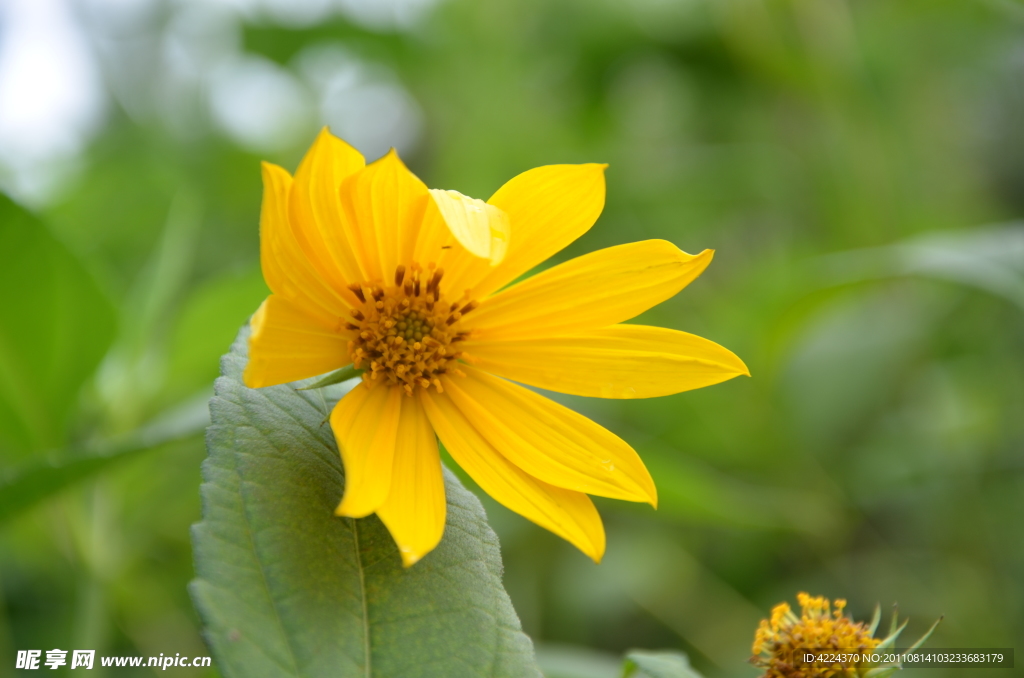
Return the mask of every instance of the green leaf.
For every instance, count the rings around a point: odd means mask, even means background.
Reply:
[[[113,307],[81,264],[36,218],[4,196],[0,194],[0,288],[3,292],[3,301],[0,305],[0,448],[24,454],[30,451],[63,446],[70,416],[82,384],[95,370],[114,337],[116,316]]]
[[[217,381],[207,439],[209,455],[203,466],[203,520],[192,528],[197,576],[190,589],[220,671],[227,677],[254,678],[274,676],[389,678],[438,677],[539,677],[530,640],[524,634],[501,582],[502,570],[498,544],[478,500],[445,472],[449,516],[442,544],[411,568],[403,570],[397,547],[376,516],[358,520],[337,518],[333,512],[342,495],[344,479],[339,454],[325,416],[325,397],[340,387],[301,392],[288,385],[252,390],[241,385],[249,330],[244,330],[222,363],[223,377]]]
[[[687,656],[681,652],[669,651],[651,651],[633,650],[626,654],[625,678],[702,678],[702,676],[691,667]]]
[[[95,449],[54,458],[36,459],[0,473],[0,524],[24,510],[48,498],[75,483],[102,471],[116,463],[133,457],[164,444],[196,435],[210,423],[205,393],[200,401],[194,399],[158,418],[153,422],[118,440],[97,445]]]

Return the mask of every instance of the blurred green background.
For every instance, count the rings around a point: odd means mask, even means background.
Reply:
[[[294,168],[322,124],[375,159],[393,145],[427,184],[485,198],[511,176],[539,164],[608,161],[608,203],[596,226],[557,259],[628,241],[665,237],[689,252],[717,249],[713,266],[689,288],[640,319],[712,338],[744,357],[754,377],[654,401],[595,401],[557,396],[632,442],[647,462],[660,490],[660,509],[601,500],[609,551],[600,567],[554,536],[483,498],[502,545],[507,589],[550,677],[616,676],[619,654],[632,647],[683,649],[708,676],[755,676],[746,661],[757,620],[799,590],[848,599],[855,618],[898,602],[911,641],[943,614],[933,646],[1007,647],[1024,637],[1024,225],[1024,107],[1024,5],[1014,0],[266,0],[6,0],[0,3],[0,187],[16,201],[0,200],[0,676],[12,675],[16,649],[93,648],[100,654],[207,654],[185,588],[192,575],[189,525],[198,519],[203,415],[220,356],[266,292],[258,268],[259,159]],[[969,673],[932,669],[933,678]]]

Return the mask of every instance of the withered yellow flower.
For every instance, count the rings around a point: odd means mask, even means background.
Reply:
[[[871,623],[856,622],[845,614],[846,600],[837,599],[830,603],[829,599],[800,592],[797,599],[801,608],[799,618],[785,601],[772,608],[770,619],[762,620],[756,632],[750,662],[765,671],[760,678],[887,678],[902,668],[901,662],[890,661],[895,655],[891,650],[908,622],[899,623],[897,611],[894,607],[888,635],[882,639],[874,637],[881,618],[881,608],[877,605]],[[916,650],[927,640],[940,622],[941,618],[906,651]]]
[[[852,678],[861,675],[859,662],[803,661],[808,650],[818,650],[827,655],[843,653],[853,655],[876,648],[883,640],[872,637],[877,623],[870,626],[860,622],[855,622],[844,614],[846,600],[836,599],[833,607],[827,598],[811,596],[802,592],[797,595],[802,612],[798,618],[786,602],[773,607],[770,620],[762,620],[756,632],[751,663],[766,670],[761,678]]]
[[[340,400],[329,417],[345,467],[346,487],[336,514],[356,518],[376,513],[393,535],[407,567],[428,553],[443,536],[446,506],[437,438],[460,466],[495,500],[564,538],[598,562],[606,549],[602,521],[587,494],[657,504],[655,485],[637,453],[619,437],[586,418],[514,382],[564,393],[607,398],[647,398],[715,384],[748,372],[741,359],[715,343],[681,331],[621,323],[676,294],[710,264],[712,251],[688,255],[666,241],[654,240],[612,247],[579,257],[509,286],[513,281],[575,240],[592,226],[604,207],[604,164],[542,166],[514,177],[485,202],[451,191],[429,190],[392,152],[368,166],[358,152],[324,130],[292,176],[277,165],[263,164],[264,190],[260,227],[262,272],[272,292],[253,317],[245,384],[255,389],[327,373],[350,364],[363,371],[362,382]]]

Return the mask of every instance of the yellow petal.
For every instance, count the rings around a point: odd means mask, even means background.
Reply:
[[[438,394],[421,391],[421,401],[435,431],[452,457],[484,491],[501,504],[572,543],[596,562],[600,561],[605,549],[605,536],[600,517],[589,497],[582,493],[563,489],[543,482],[529,475],[507,460],[484,439],[446,394]]]
[[[605,197],[604,164],[583,164],[579,165],[552,165],[535,168],[516,176],[499,189],[487,202],[508,215],[511,230],[506,256],[499,265],[491,267],[487,261],[472,261],[448,281],[454,290],[472,289],[472,297],[481,299],[509,283],[558,252],[589,230],[603,210]]]
[[[647,502],[656,505],[657,495],[653,480],[636,452],[623,440],[584,416],[530,390],[465,365],[466,378],[449,378],[441,380],[445,391],[463,414],[489,443],[511,462],[529,474],[549,484],[584,493],[631,501]]]
[[[606,327],[629,319],[674,295],[700,274],[711,261],[714,251],[706,250],[697,255],[690,255],[664,240],[649,240],[607,248],[581,256],[535,275],[483,301],[480,306],[463,320],[463,325],[473,330],[474,340],[540,338]]]
[[[386,500],[390,487],[402,398],[400,389],[380,385],[370,388],[363,382],[345,395],[334,408],[330,420],[341,454],[345,472],[345,487],[343,499],[336,510],[337,515],[360,518],[376,511]]]
[[[510,228],[508,217],[503,211],[480,200],[467,197],[456,191],[450,190],[431,189],[431,194],[454,237],[465,249],[477,257],[487,259],[493,267],[504,259],[508,247]]]
[[[446,507],[445,489],[436,437],[419,400],[408,398],[403,400],[398,427],[390,489],[387,498],[376,513],[388,529],[398,546],[404,565],[409,567],[427,554],[439,543],[445,529]]]
[[[365,167],[364,156],[324,128],[298,167],[291,192],[290,212],[297,239],[305,254],[322,277],[332,283],[353,305],[357,301],[347,287],[348,283],[365,280],[365,274],[359,264],[359,253],[362,247],[358,231],[344,216],[339,197],[339,190],[344,179]]]
[[[274,294],[286,299],[309,315],[317,319],[322,326],[330,327],[348,312],[349,305],[339,292],[322,278],[307,258],[295,236],[289,216],[289,196],[293,180],[284,169],[269,163],[262,163],[264,190],[260,224],[260,235],[261,265],[265,280]]]
[[[466,289],[450,284],[453,280],[457,282],[463,272],[481,263],[485,269],[489,267],[489,259],[482,258],[468,251],[464,245],[458,241],[440,209],[436,199],[432,199],[427,206],[414,249],[413,261],[428,269],[432,263],[445,271],[441,287],[455,298],[459,298]]]
[[[441,213],[436,201],[431,200],[426,209],[413,254],[413,260],[423,266],[427,266],[432,263],[450,267],[454,259],[463,257],[473,260],[479,259],[467,251],[456,239]],[[444,260],[448,260],[444,264],[440,264]]]
[[[342,182],[340,196],[346,218],[357,227],[364,255],[362,263],[367,280],[375,280],[390,283],[399,264],[407,266],[411,263],[413,253],[428,204],[432,203],[427,186],[408,170],[393,149],[388,154]]]
[[[611,327],[549,338],[528,340],[468,342],[464,348],[477,368],[526,384],[562,393],[603,398],[644,398],[662,396],[715,384],[750,373],[744,363],[728,349],[699,336],[665,328],[634,325],[616,325]]]
[[[251,389],[285,383],[318,375],[340,368],[349,363],[347,346],[348,340],[333,329],[325,327],[286,299],[273,295],[265,300],[251,319],[252,332],[249,339],[249,360],[243,375],[245,385]]]

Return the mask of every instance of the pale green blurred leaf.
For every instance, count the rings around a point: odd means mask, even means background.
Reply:
[[[68,422],[82,384],[93,372],[110,345],[115,333],[115,311],[94,280],[69,250],[52,236],[40,221],[4,196],[0,194],[0,287],[3,291],[3,301],[0,305],[0,449],[23,452],[61,446],[64,442]]]
[[[98,445],[96,449],[28,462],[0,473],[0,524],[24,510],[52,496],[77,482],[105,470],[117,462],[131,458],[164,444],[196,435],[209,424],[207,400],[208,395],[204,393],[200,398],[195,398],[159,417],[153,422],[118,440]]]
[[[220,356],[236,335],[238,328],[269,293],[258,267],[242,271],[232,271],[216,277],[195,289],[183,302],[171,339],[168,362],[168,390],[174,393],[187,393],[210,382],[217,376]]]
[[[833,282],[845,283],[887,278],[909,276],[943,280],[982,290],[1004,299],[1024,310],[1024,225],[1018,222],[1000,226],[979,228],[961,232],[925,234],[886,246],[849,251],[823,257],[817,261],[825,278]]]
[[[499,547],[478,500],[446,472],[448,515],[445,537],[438,547],[410,569],[403,569],[395,543],[376,516],[354,521],[333,516],[343,490],[343,470],[330,428],[324,424],[322,392],[299,392],[287,385],[250,391],[241,384],[248,333],[246,329],[226,357],[211,408],[213,424],[208,433],[209,456],[204,465],[203,521],[194,527],[193,536],[197,576],[191,591],[220,669],[227,677],[300,676],[418,677],[539,676],[529,639],[524,634],[501,582]]]
[[[884,414],[892,399],[903,386],[922,350],[932,339],[937,325],[949,311],[951,300],[932,289],[914,286],[898,294],[884,287],[847,289],[808,319],[801,333],[794,340],[782,383],[793,417],[806,441],[823,449],[832,449],[864,430],[871,421]]]
[[[537,659],[545,678],[622,678],[622,663],[619,656],[585,647],[552,643],[545,643],[536,645]]]
[[[669,651],[650,651],[634,650],[626,654],[625,678],[703,678],[690,665],[687,656],[681,652]]]

